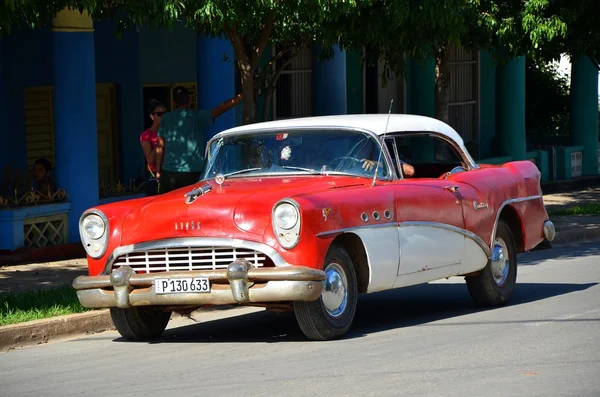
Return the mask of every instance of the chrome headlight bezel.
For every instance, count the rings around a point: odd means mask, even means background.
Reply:
[[[84,247],[84,248],[89,256],[95,259],[102,257],[106,253],[110,228],[108,219],[102,211],[96,209],[92,209],[84,212],[80,218],[79,223],[79,230],[80,238]],[[87,234],[85,230],[84,223],[89,217],[98,217],[104,225],[102,233],[97,237],[93,237]]]
[[[284,199],[279,201],[273,206],[272,213],[272,225],[275,236],[282,247],[286,249],[292,249],[298,244],[300,237],[301,223],[302,223],[300,207],[296,201],[292,199]],[[284,224],[278,216],[282,215],[281,211],[293,211],[294,215],[290,216],[294,220],[288,224]]]

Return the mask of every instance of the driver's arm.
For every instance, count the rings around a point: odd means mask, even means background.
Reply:
[[[414,167],[411,165],[403,161],[402,160],[401,166],[404,177],[410,177],[414,176]]]

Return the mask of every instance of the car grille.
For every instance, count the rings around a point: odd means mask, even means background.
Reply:
[[[111,268],[115,269],[123,265],[128,265],[138,273],[144,273],[176,271],[211,270],[226,269],[229,264],[237,259],[244,259],[248,261],[256,267],[271,266],[273,262],[263,253],[248,249],[229,247],[176,247],[178,248],[155,249],[144,251],[129,253],[119,257],[113,264]]]

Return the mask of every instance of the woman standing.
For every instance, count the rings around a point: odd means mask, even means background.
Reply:
[[[162,116],[166,113],[166,108],[162,103],[155,99],[151,99],[149,106],[149,115],[152,121],[152,125],[140,135],[140,142],[144,153],[147,166],[146,167],[149,175],[146,179],[146,196],[152,196],[158,194],[159,191],[157,182],[155,177],[156,171],[156,150],[158,139],[158,132]]]

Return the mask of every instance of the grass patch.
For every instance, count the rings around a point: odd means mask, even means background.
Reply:
[[[82,307],[76,296],[76,292],[69,284],[55,289],[39,290],[32,290],[24,292],[12,293],[0,293],[0,326],[19,323],[58,316],[82,312],[92,310]]]
[[[591,204],[585,204],[576,206],[569,208],[554,209],[549,211],[548,212],[550,216],[571,215],[600,215],[600,203],[593,203]]]

